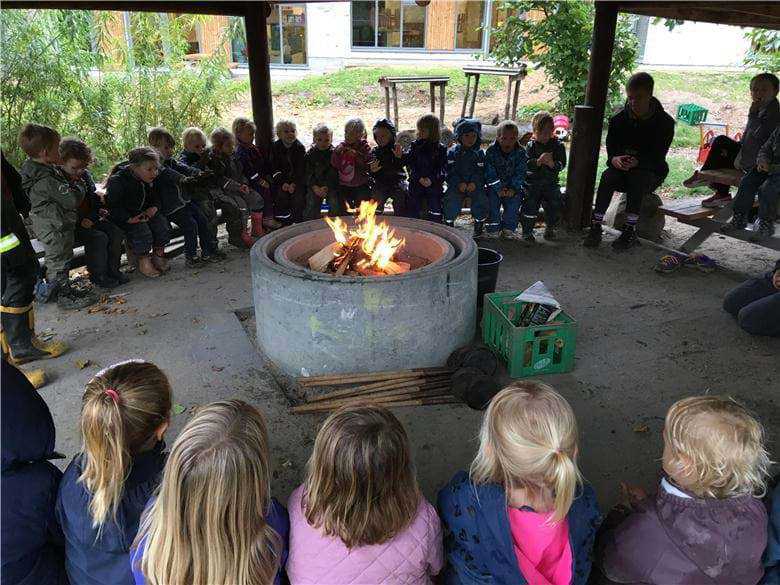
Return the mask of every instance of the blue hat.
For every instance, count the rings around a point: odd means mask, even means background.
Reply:
[[[468,132],[475,132],[478,137],[478,143],[481,139],[481,121],[471,118],[460,118],[455,124],[455,136],[457,140],[460,140],[463,135]]]

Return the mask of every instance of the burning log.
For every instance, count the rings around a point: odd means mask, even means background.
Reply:
[[[325,272],[327,268],[336,257],[341,245],[337,242],[333,242],[325,247],[308,259],[308,264],[311,269],[317,272]]]

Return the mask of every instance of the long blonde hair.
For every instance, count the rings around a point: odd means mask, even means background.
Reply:
[[[303,504],[305,515],[309,524],[322,530],[326,535],[339,537],[349,548],[386,542],[410,524],[415,516],[422,496],[417,483],[410,453],[408,438],[402,425],[390,411],[380,406],[346,407],[334,413],[325,421],[316,438],[313,452],[308,464]]]
[[[515,383],[505,388],[492,399],[484,416],[480,434],[479,451],[471,466],[471,480],[475,483],[497,483],[503,486],[508,494],[513,489],[523,489],[532,495],[537,495],[546,488],[554,493],[553,522],[561,521],[567,515],[582,479],[576,463],[577,451],[577,423],[569,403],[549,385],[532,380]]]
[[[144,552],[140,567],[149,585],[266,585],[272,582],[278,570],[281,544],[278,534],[265,522],[270,508],[270,469],[267,428],[262,414],[254,407],[240,400],[214,402],[201,408],[185,426],[176,440],[167,461],[157,498],[142,519],[134,547],[144,544]]]
[[[98,373],[87,385],[83,396],[80,426],[83,440],[83,469],[78,481],[84,484],[91,495],[89,506],[93,527],[100,529],[109,516],[115,519],[122,494],[124,483],[134,455],[154,446],[156,430],[168,421],[171,408],[172,392],[166,375],[155,365],[146,361],[134,360],[117,364]]]

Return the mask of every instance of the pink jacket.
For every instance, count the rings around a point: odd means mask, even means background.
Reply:
[[[339,538],[325,536],[307,523],[301,504],[303,486],[299,486],[291,495],[288,504],[290,519],[290,548],[286,569],[291,585],[427,585],[431,583],[431,576],[438,574],[443,567],[442,532],[436,511],[428,501],[422,498],[416,516],[410,526],[390,540],[380,545],[364,546],[349,550]]]

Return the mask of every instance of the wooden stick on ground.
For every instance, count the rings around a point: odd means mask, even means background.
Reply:
[[[342,385],[394,379],[395,378],[407,378],[421,375],[450,374],[454,372],[453,368],[441,367],[436,367],[432,368],[424,368],[368,373],[342,374],[331,374],[307,377],[301,377],[296,380],[299,384],[306,386],[313,386]]]
[[[311,403],[343,397],[374,394],[380,391],[418,386],[423,387],[444,383],[449,384],[451,376],[436,376],[428,378],[416,378],[378,382],[355,387],[336,390],[331,392],[308,397],[307,402]]]
[[[453,398],[445,389],[441,389],[418,393],[410,393],[382,396],[373,396],[364,398],[352,399],[345,399],[306,404],[293,407],[289,410],[295,414],[332,411],[345,406],[363,406],[371,404],[390,406],[398,402],[404,402],[410,400],[447,399]]]

